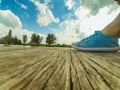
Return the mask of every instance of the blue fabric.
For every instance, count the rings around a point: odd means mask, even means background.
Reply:
[[[117,37],[109,36],[102,34],[101,31],[94,31],[96,32],[92,35],[78,42],[72,43],[72,46],[80,47],[91,48],[103,48],[106,47],[104,48],[109,47],[107,48],[114,47],[119,47],[118,42],[118,38]]]

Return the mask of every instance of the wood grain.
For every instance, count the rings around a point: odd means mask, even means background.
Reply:
[[[107,53],[103,52],[87,52],[77,51],[71,48],[43,47],[27,48],[29,47],[0,47],[0,90],[120,90],[120,52],[111,52]]]

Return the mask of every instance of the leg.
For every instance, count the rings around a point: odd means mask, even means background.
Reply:
[[[102,33],[109,36],[113,36],[120,37],[120,13],[113,21],[102,30]]]

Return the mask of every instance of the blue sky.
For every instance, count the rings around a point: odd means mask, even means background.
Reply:
[[[2,0],[0,4],[0,9],[3,10],[11,10],[11,13],[12,11],[15,15],[19,17],[21,22],[22,22],[22,27],[23,29],[27,29],[33,31],[37,33],[47,34],[49,33],[53,33],[51,29],[53,28],[57,28],[57,27],[59,23],[64,21],[65,19],[66,21],[66,17],[64,16],[68,16],[66,15],[73,12],[73,10],[68,10],[68,7],[64,5],[65,1],[63,0],[56,0],[50,1],[48,0],[49,3],[47,4],[48,8],[52,11],[52,13],[54,16],[54,18],[58,18],[59,20],[59,22],[52,22],[52,21],[48,24],[47,25],[43,25],[39,23],[37,23],[37,17],[40,12],[39,11],[37,7],[34,3],[35,2],[33,2],[29,0]],[[40,5],[41,4],[45,4],[45,0],[39,0]],[[75,19],[76,18],[74,14],[73,16],[70,17],[73,18]],[[80,5],[76,4],[78,5],[77,7]],[[79,3],[78,1],[77,3]]]
[[[27,34],[30,41],[30,37],[32,33],[37,33],[44,37],[44,42],[46,37],[48,33],[54,33],[58,39],[57,38],[58,43],[67,43],[69,44],[73,42],[81,39],[89,35],[95,31],[97,29],[101,30],[106,25],[115,18],[115,16],[119,13],[119,9],[116,3],[112,0],[106,0],[102,1],[98,0],[94,0],[93,2],[89,2],[89,0],[0,0],[0,37],[5,36],[9,30],[10,29],[14,30],[13,31],[13,35],[18,37],[21,38],[23,34]],[[100,25],[97,24],[95,23],[99,21]],[[102,20],[106,20],[105,21],[101,21],[100,17],[101,18],[103,18]]]

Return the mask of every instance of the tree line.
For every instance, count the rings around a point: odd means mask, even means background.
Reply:
[[[32,34],[30,42],[26,42],[28,41],[28,39],[27,35],[23,35],[22,40],[18,39],[17,36],[14,36],[13,38],[12,34],[12,30],[10,29],[7,35],[1,38],[0,39],[0,44],[9,45],[25,45],[38,46],[41,44],[43,37],[38,34],[34,33]],[[48,34],[46,38],[46,44],[50,46],[51,45],[55,43],[56,43],[56,36],[53,34]]]
[[[1,38],[0,41],[1,44],[8,45],[12,44],[17,45],[21,45],[22,44],[21,40],[16,37],[18,36],[13,37],[12,34],[12,30],[9,30],[8,34],[4,37]]]

